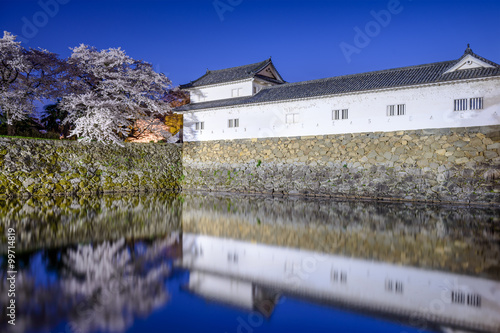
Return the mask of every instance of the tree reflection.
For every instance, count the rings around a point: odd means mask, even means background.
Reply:
[[[131,325],[135,316],[146,316],[153,310],[164,304],[168,299],[168,295],[164,287],[164,281],[171,271],[171,265],[163,259],[169,247],[175,242],[175,238],[170,238],[153,243],[148,248],[126,246],[124,238],[114,243],[105,242],[97,246],[88,245],[80,246],[75,250],[69,251],[63,260],[66,266],[61,283],[63,293],[75,299],[79,303],[70,316],[70,325],[75,332],[85,332],[100,330],[118,332],[123,331]]]
[[[41,278],[35,260],[31,260],[28,266],[18,271],[16,285],[16,302],[18,306],[16,316],[16,330],[25,331],[32,329],[51,329],[63,320],[69,321],[66,331],[75,333],[97,331],[122,332],[132,325],[134,318],[138,316],[144,317],[168,301],[169,295],[163,284],[171,271],[173,257],[179,244],[179,235],[174,235],[149,242],[121,240],[96,244],[83,245],[59,250],[57,254],[52,250],[49,256],[45,251],[40,254],[46,272],[50,273],[51,269],[57,268],[57,279]],[[6,305],[7,287],[6,277],[2,276],[0,287],[0,302]],[[0,332],[8,326],[3,317],[0,322]]]

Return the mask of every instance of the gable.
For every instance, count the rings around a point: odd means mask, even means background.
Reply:
[[[444,73],[444,74],[462,70],[480,68],[492,68],[496,67],[480,59],[474,55],[472,54],[468,54],[463,57],[457,61],[458,62]]]
[[[267,66],[255,74],[267,77],[272,79],[279,80],[276,72],[271,64],[268,64]]]
[[[248,65],[241,66],[229,68],[218,70],[207,70],[206,74],[195,80],[190,82],[191,83],[180,85],[181,89],[186,89],[211,85],[217,84],[221,84],[248,79],[252,78],[255,74],[255,71],[266,66],[271,60],[266,60],[261,62]]]

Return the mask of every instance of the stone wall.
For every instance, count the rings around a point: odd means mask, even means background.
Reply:
[[[59,194],[127,192],[165,190],[178,190],[181,177],[181,157],[182,147],[175,144],[149,144],[125,143],[124,147],[95,143],[85,144],[74,141],[44,140],[0,138],[0,196],[8,197],[17,196],[30,196]]]
[[[351,134],[305,137],[273,138],[242,140],[229,140],[183,143],[183,189],[197,189],[215,191],[255,192],[291,195],[301,194],[306,195],[421,201],[500,204],[500,126],[479,127]]]

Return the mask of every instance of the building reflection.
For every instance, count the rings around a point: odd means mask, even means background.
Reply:
[[[206,299],[261,313],[267,317],[272,315],[280,295],[291,295],[330,305],[346,307],[355,311],[369,312],[384,317],[396,318],[416,327],[425,328],[434,327],[446,332],[473,330],[471,331],[500,332],[500,285],[498,281],[458,274],[346,257],[324,253],[248,242],[244,241],[197,234],[184,233],[182,237],[182,254],[181,266],[191,271],[187,290]]]
[[[248,311],[256,311],[269,319],[279,298],[279,294],[271,289],[267,289],[256,285],[252,282],[202,271],[192,270],[189,277],[188,290],[209,300],[230,305],[235,306]]]
[[[313,199],[241,195],[201,194],[187,194],[182,209],[182,229],[184,233],[201,234],[285,247],[298,248],[318,252],[436,270],[452,272],[459,274],[485,276],[494,280],[500,280],[500,210],[496,207],[481,208],[475,207],[440,206],[425,204],[407,204],[333,200],[317,198]]]

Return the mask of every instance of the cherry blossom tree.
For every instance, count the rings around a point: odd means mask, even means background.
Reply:
[[[0,39],[0,110],[7,123],[9,135],[14,135],[14,129],[13,125],[17,121],[25,120],[35,112],[34,102],[38,101],[42,102],[61,94],[64,89],[68,73],[66,64],[55,54],[43,49],[25,49],[16,41],[16,37],[5,30],[3,38]]]
[[[10,135],[12,130],[11,127],[13,120],[22,119],[27,110],[31,111],[32,107],[24,97],[24,93],[21,88],[20,81],[20,74],[26,67],[26,62],[23,55],[23,50],[20,42],[16,42],[16,37],[5,30],[2,40],[0,38],[0,57],[1,61],[0,66],[0,109],[7,122]]]
[[[136,60],[126,55],[124,51],[119,48],[112,48],[99,51],[92,47],[83,44],[72,49],[73,53],[68,60],[69,64],[78,67],[79,74],[73,79],[71,84],[76,93],[71,93],[62,98],[61,105],[69,114],[65,121],[75,125],[70,135],[77,135],[81,141],[95,141],[120,144],[128,137],[137,122],[148,128],[149,124],[156,124],[158,118],[169,113],[171,109],[170,105],[162,99],[172,83],[164,74],[154,72],[152,65],[141,60]],[[170,135],[165,131],[164,136]]]

